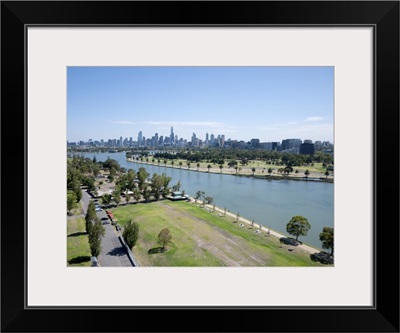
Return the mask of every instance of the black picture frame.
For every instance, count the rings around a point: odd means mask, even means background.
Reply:
[[[1,224],[1,332],[194,332],[399,332],[399,143],[399,1],[175,1],[1,1],[1,102],[2,154],[1,173],[2,179]],[[277,308],[247,307],[133,308],[30,308],[26,306],[26,245],[28,241],[25,231],[27,200],[26,178],[27,174],[26,135],[26,70],[25,36],[27,25],[117,25],[121,24],[136,25],[225,25],[230,26],[253,25],[281,25],[316,26],[320,25],[371,26],[375,32],[374,49],[375,54],[374,167],[374,306],[366,308],[352,307],[283,307]]]

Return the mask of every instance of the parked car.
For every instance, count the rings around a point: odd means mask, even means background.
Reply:
[[[91,262],[91,267],[99,267],[99,264],[97,258],[94,256],[92,256],[90,260]]]
[[[96,207],[95,210],[97,212],[104,210],[100,207]]]

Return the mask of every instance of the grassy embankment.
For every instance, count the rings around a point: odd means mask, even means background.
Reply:
[[[122,226],[132,219],[139,224],[140,229],[138,242],[132,251],[142,266],[202,266],[206,267],[215,266],[321,266],[321,264],[310,259],[310,253],[296,247],[292,253],[288,251],[289,246],[281,245],[278,238],[271,235],[267,236],[265,232],[258,234],[254,232],[259,228],[252,228],[248,225],[240,226],[233,217],[225,216],[219,217],[216,213],[211,213],[195,204],[186,202],[159,201],[154,203],[129,205],[111,209],[118,223]],[[164,228],[169,228],[172,236],[172,242],[165,253],[160,252],[160,246],[157,242],[159,232]]]
[[[85,230],[85,219],[81,218],[67,220],[67,266],[90,266],[90,260],[91,254],[89,245],[88,240],[88,236]]]

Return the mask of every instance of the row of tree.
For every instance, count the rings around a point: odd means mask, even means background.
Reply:
[[[286,231],[291,235],[295,236],[297,242],[299,237],[300,236],[306,236],[308,232],[311,228],[311,224],[309,222],[305,217],[301,216],[293,216],[286,226]],[[334,229],[329,227],[324,227],[322,231],[319,236],[319,238],[322,243],[322,248],[331,250],[331,255],[333,255],[334,247]],[[214,200],[212,197],[206,196],[204,191],[198,190],[194,198],[196,203],[198,199],[203,200],[202,204],[203,208],[206,204],[213,204]],[[238,221],[241,214],[237,213],[236,221]],[[251,227],[255,226],[254,225],[254,218],[251,222]],[[224,216],[226,213],[226,207],[224,210]],[[214,205],[214,211],[215,209],[215,203]]]
[[[112,194],[104,194],[101,199],[103,204],[107,206],[114,202],[118,206],[121,201],[122,197],[125,197],[126,204],[130,202],[132,197],[138,203],[142,198],[147,202],[153,200],[157,201],[161,198],[165,198],[171,191],[170,182],[172,178],[168,176],[164,173],[160,174],[154,173],[150,179],[150,175],[144,167],[140,167],[137,173],[133,169],[129,169],[127,173],[121,174],[115,182],[115,187]],[[175,191],[180,191],[180,180],[178,183],[171,188]]]
[[[310,164],[315,163],[333,164],[333,155],[325,152],[317,152],[312,155],[298,154],[293,154],[285,152],[272,151],[268,151],[261,149],[246,150],[229,148],[209,148],[199,149],[175,148],[172,150],[158,152],[151,157],[157,159],[178,160],[176,159],[186,160],[193,163],[202,162],[217,164],[222,164],[232,160],[237,160],[244,164],[251,160],[258,160],[267,162],[271,164],[280,165],[285,165],[300,166],[306,163]],[[150,154],[150,151],[142,150],[131,150],[126,153],[127,157],[131,157],[134,155],[140,155],[138,157],[149,158]]]

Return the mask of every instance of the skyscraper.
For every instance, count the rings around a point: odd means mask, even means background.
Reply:
[[[142,145],[143,137],[142,131],[139,131],[138,136],[138,146],[141,146]]]
[[[170,141],[172,145],[174,142],[174,138],[175,140],[174,135],[173,128],[171,125],[171,128]]]

